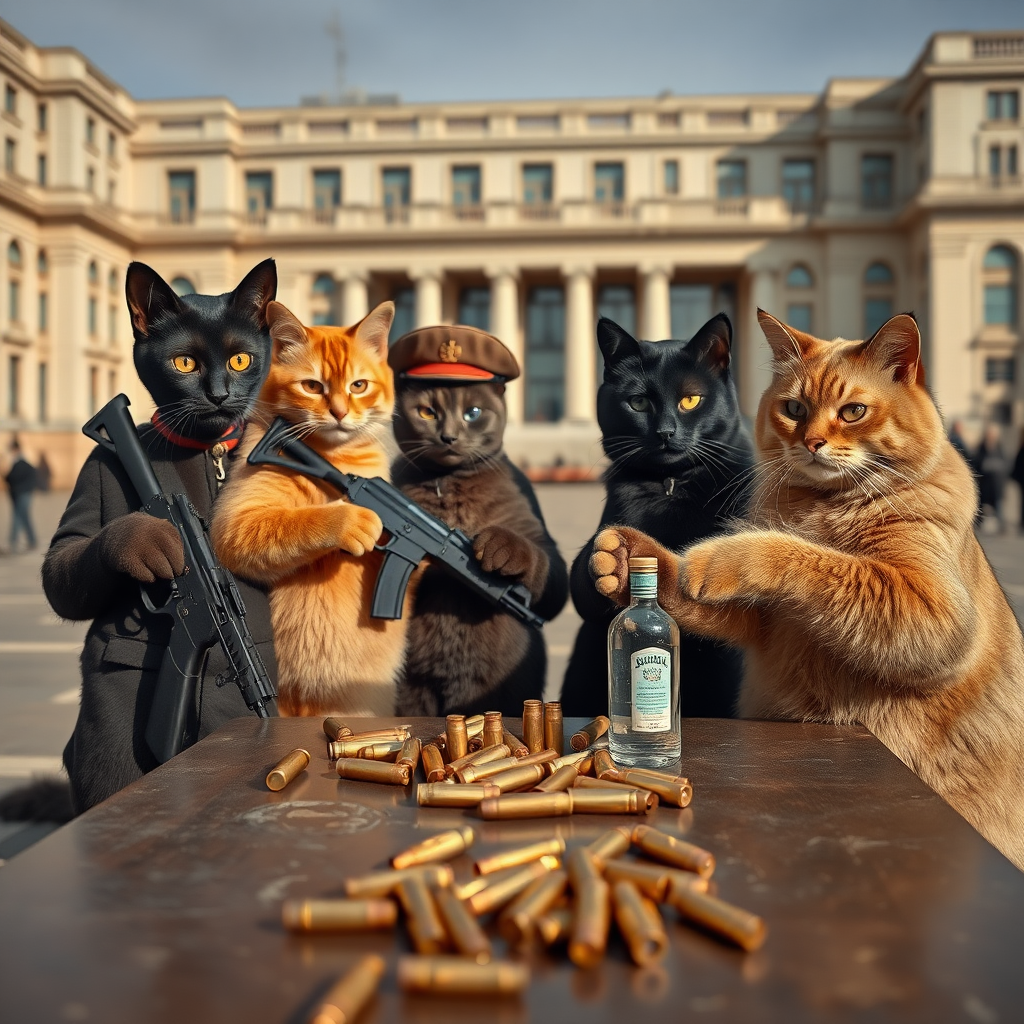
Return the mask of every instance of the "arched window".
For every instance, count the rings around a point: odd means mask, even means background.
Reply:
[[[17,241],[12,240],[8,247],[8,261],[11,267],[21,268],[22,263],[21,249]]]
[[[882,262],[874,262],[866,268],[863,278],[864,296],[864,337],[869,338],[889,319],[893,316],[894,308],[895,277],[890,267]]]
[[[20,290],[21,286],[20,273],[22,266],[22,258],[21,249],[17,241],[12,240],[8,246],[7,255],[10,271],[8,282],[7,302],[8,321],[17,324],[21,322],[21,297]]]
[[[99,277],[98,267],[95,261],[91,261],[88,267],[88,281],[90,285],[97,285]]]
[[[796,264],[791,267],[785,279],[786,289],[796,294],[786,295],[786,323],[799,331],[810,333],[813,329],[813,305],[808,290],[814,288],[814,276],[805,264]]]
[[[804,264],[796,264],[790,270],[786,278],[786,287],[797,289],[814,287],[814,279],[810,270]]]
[[[312,288],[313,294],[329,295],[333,295],[335,288],[335,283],[333,277],[329,274],[324,273],[317,276],[314,281]]]
[[[195,294],[196,290],[192,283],[187,277],[181,276],[176,276],[170,283],[172,289],[178,296]]]
[[[118,276],[116,270],[112,268],[109,272],[108,277],[108,289],[111,294],[117,293],[118,287]]]
[[[48,272],[48,259],[46,250],[40,248],[37,258],[37,271],[40,276],[45,276]]]
[[[324,272],[319,274],[314,278],[311,289],[311,323],[316,326],[338,324],[340,320],[340,290],[332,274]]]
[[[1017,327],[1017,298],[1018,260],[1014,251],[1005,245],[997,245],[987,250],[983,262],[984,322],[988,325],[1001,325],[1012,329]]]

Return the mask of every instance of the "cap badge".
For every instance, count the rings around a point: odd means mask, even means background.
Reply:
[[[442,362],[449,363],[457,363],[462,354],[462,349],[454,339],[450,339],[446,342],[441,344],[439,351],[439,357]]]

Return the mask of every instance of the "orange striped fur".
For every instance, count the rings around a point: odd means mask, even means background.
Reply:
[[[386,363],[387,339],[394,313],[393,303],[383,303],[353,327],[305,327],[281,304],[273,301],[267,311],[274,348],[273,364],[259,399],[261,425],[249,425],[230,477],[218,499],[212,529],[213,544],[224,565],[240,576],[268,584],[278,667],[279,710],[282,715],[320,715],[335,711],[352,715],[389,715],[394,712],[395,684],[404,659],[406,621],[373,620],[368,613],[382,556],[372,548],[383,530],[377,514],[346,502],[329,486],[278,468],[249,466],[245,459],[277,414],[296,424],[296,433],[341,471],[387,479],[394,450],[390,424],[394,400],[393,376]]]
[[[1007,856],[1024,870],[1024,643],[1019,626],[973,532],[977,493],[971,471],[946,439],[940,416],[924,385],[918,329],[911,316],[895,316],[868,341],[819,341],[759,311],[759,319],[774,354],[773,379],[761,400],[755,429],[760,461],[750,524],[732,534],[695,545],[679,557],[632,530],[609,530],[599,537],[591,565],[599,591],[623,597],[626,553],[661,557],[661,595],[666,609],[687,628],[743,646],[746,664],[739,711],[746,717],[863,724]]]

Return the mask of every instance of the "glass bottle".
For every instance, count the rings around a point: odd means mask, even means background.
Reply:
[[[625,766],[662,768],[678,762],[681,752],[679,672],[679,629],[676,623],[658,604],[658,562],[656,558],[629,558],[631,603],[610,624],[608,636],[609,695],[609,750],[614,761]]]

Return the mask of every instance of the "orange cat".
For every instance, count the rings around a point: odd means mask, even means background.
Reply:
[[[743,646],[747,658],[739,711],[747,717],[863,724],[1017,865],[1024,869],[1024,644],[1021,631],[972,530],[977,496],[971,472],[946,438],[937,409],[925,387],[917,324],[908,314],[891,318],[869,341],[819,341],[759,311],[759,320],[774,354],[773,380],[760,401],[756,429],[760,463],[750,526],[673,555],[637,531],[611,528],[600,535],[590,565],[598,590],[623,601],[627,586],[626,554],[661,558],[660,595],[664,608],[688,629]]]
[[[271,585],[270,604],[279,674],[279,710],[282,715],[317,715],[333,712],[362,715],[391,715],[394,710],[395,686],[404,658],[406,622],[370,618],[371,597],[383,556],[372,548],[383,530],[377,514],[344,501],[329,485],[271,466],[252,467],[243,461],[266,430],[254,424],[248,427],[229,481],[218,498],[211,533],[218,556],[233,573]],[[387,479],[395,451],[391,428],[394,394],[392,374],[386,362],[388,333],[394,316],[394,304],[386,301],[353,327],[304,327],[282,303],[271,302],[267,317],[274,346],[272,367],[259,399],[266,426],[279,414],[296,424],[296,433],[341,471]]]

